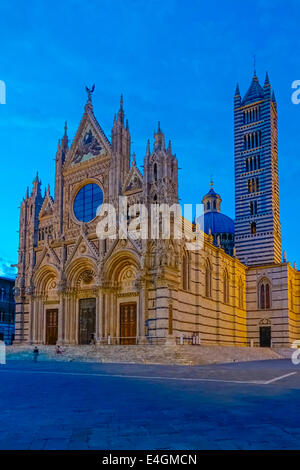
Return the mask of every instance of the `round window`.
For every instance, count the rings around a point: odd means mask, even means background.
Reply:
[[[80,221],[84,222],[88,222],[92,220],[96,217],[98,208],[102,205],[103,201],[103,193],[100,187],[96,184],[91,183],[86,185],[80,189],[75,198],[73,208],[75,217]]]

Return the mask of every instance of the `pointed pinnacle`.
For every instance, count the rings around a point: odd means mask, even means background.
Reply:
[[[146,152],[146,156],[150,156],[150,141],[148,138],[147,143]]]
[[[135,152],[133,152],[132,157],[132,165],[135,166],[136,166],[136,156]]]
[[[238,83],[237,83],[235,92],[235,96],[240,96],[240,92]]]
[[[268,74],[268,72],[266,72],[265,80],[264,84],[265,88],[266,86],[270,86],[270,82]]]

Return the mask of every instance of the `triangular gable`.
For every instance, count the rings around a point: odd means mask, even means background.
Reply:
[[[38,272],[36,271],[44,264],[49,265],[49,264],[54,266],[59,270],[61,263],[61,261],[55,251],[51,248],[47,242],[43,250],[40,254],[37,262],[34,268],[34,272]]]
[[[48,194],[46,194],[41,208],[39,214],[39,220],[50,217],[53,215],[54,209],[54,203],[52,197]]]
[[[111,256],[118,251],[124,250],[128,249],[133,251],[137,253],[135,254],[141,255],[141,247],[139,246],[140,240],[133,240],[128,234],[127,239],[121,239],[117,238],[112,245],[106,254],[104,258],[104,262],[106,262],[109,258]]]
[[[92,259],[97,262],[99,255],[98,251],[95,245],[89,240],[84,232],[84,230],[81,230],[81,234],[78,238],[77,242],[74,247],[72,251],[68,257],[66,264],[66,267],[75,259],[77,258],[88,257]]]
[[[86,109],[79,126],[69,152],[68,153],[65,167],[75,165],[97,157],[106,155],[111,153],[111,145],[104,132],[95,117],[92,111],[88,109]]]
[[[123,188],[123,194],[131,194],[137,192],[139,192],[143,190],[143,178],[141,173],[136,166],[133,166],[130,171],[125,181]]]

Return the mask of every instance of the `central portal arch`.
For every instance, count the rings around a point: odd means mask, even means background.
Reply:
[[[94,260],[87,257],[83,257],[75,260],[71,263],[66,272],[67,282],[70,288],[71,295],[69,297],[66,323],[67,327],[67,336],[71,343],[85,345],[89,344],[96,338],[97,322],[97,266]]]

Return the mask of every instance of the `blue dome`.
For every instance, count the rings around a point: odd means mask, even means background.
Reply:
[[[201,229],[206,233],[209,234],[209,228],[212,234],[224,233],[229,233],[234,234],[234,221],[229,217],[219,212],[215,212],[207,212],[201,216],[197,219],[200,224]],[[204,228],[203,225],[203,217],[204,219]]]

